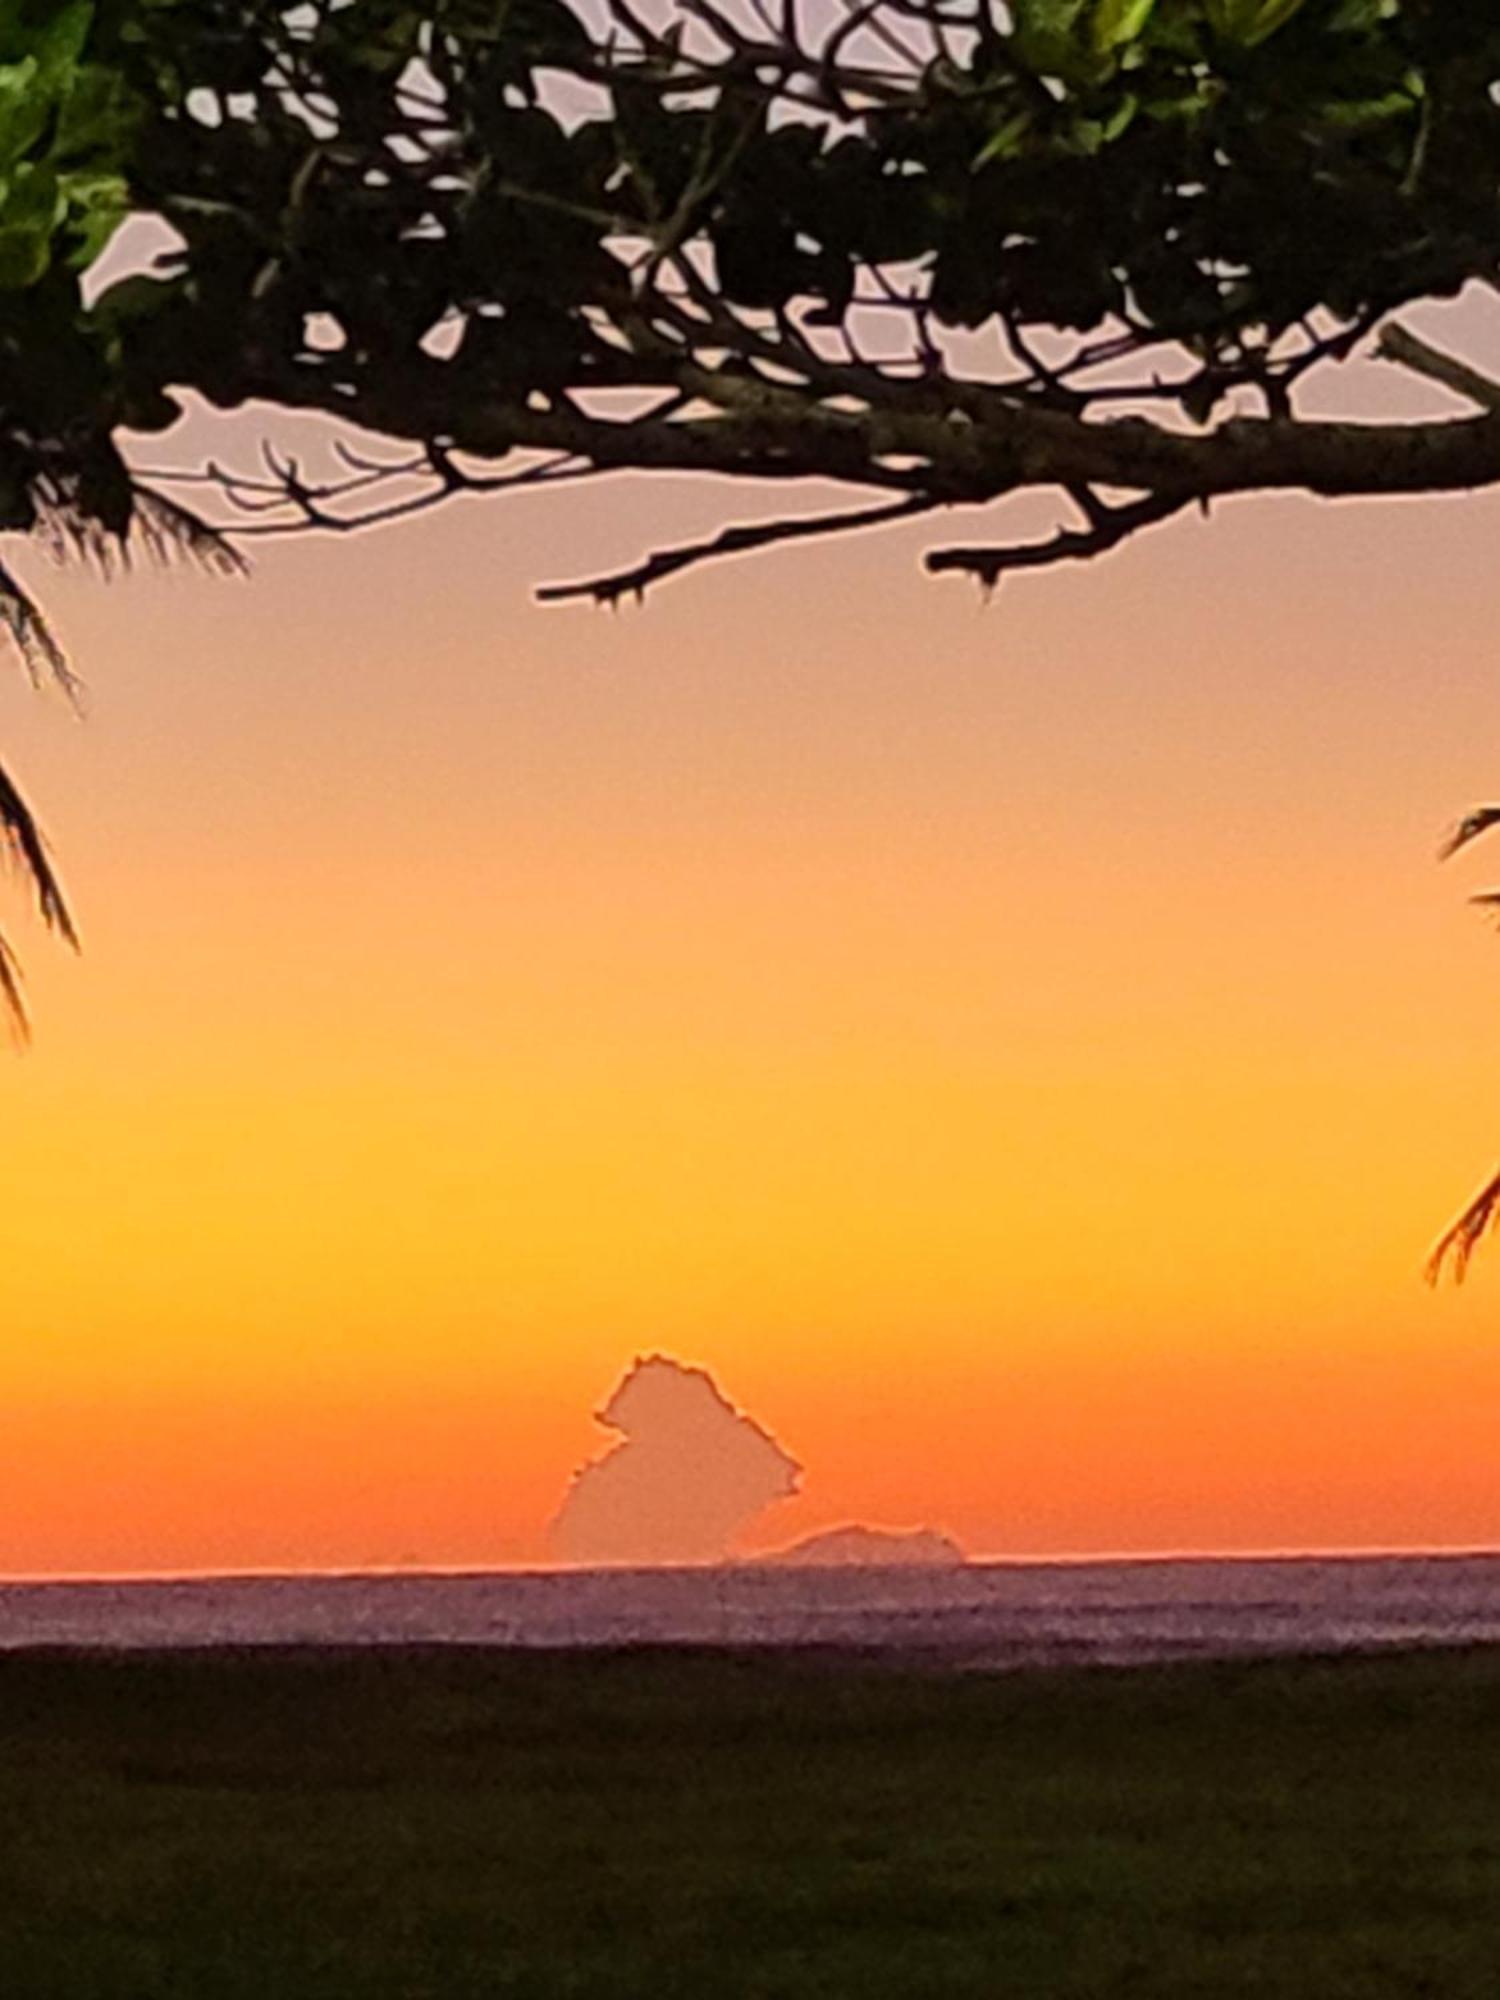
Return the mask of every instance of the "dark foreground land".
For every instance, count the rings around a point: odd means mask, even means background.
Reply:
[[[1402,1994],[1492,2000],[1500,1993],[1500,1651],[1347,1661],[950,1677],[814,1658],[666,1653],[556,1656],[465,1652],[0,1658],[0,1991],[7,2000],[307,2000],[469,2000],[469,1996],[833,1996],[1271,1996],[1281,2000],[1373,2000]]]

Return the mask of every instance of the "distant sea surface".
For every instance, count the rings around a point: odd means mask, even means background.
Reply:
[[[261,1645],[333,1646],[455,1644],[518,1647],[608,1647],[637,1644],[851,1648],[949,1666],[993,1667],[1097,1662],[1118,1664],[1191,1658],[1500,1642],[1499,1555],[1124,1561],[1056,1564],[976,1563],[952,1569],[788,1569],[750,1565],[708,1569],[261,1577],[162,1581],[19,1583],[0,1586],[0,1649],[43,1647],[136,1649]]]

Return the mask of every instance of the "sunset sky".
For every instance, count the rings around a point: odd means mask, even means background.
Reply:
[[[530,585],[591,572],[764,506],[762,497],[643,479],[465,505],[361,539],[262,546],[249,583],[144,575],[114,587],[19,556],[90,684],[85,724],[12,677],[0,695],[0,746],[51,832],[86,942],[74,961],[7,898],[38,1027],[31,1053],[3,1060],[8,1188],[0,1216],[0,1572],[534,1561],[571,1469],[605,1441],[589,1417],[634,1354],[659,1349],[704,1366],[808,1468],[803,1495],[764,1517],[762,1546],[842,1520],[940,1525],[987,1554],[1493,1544],[1500,1536],[1500,1246],[1457,1293],[1420,1282],[1429,1241],[1500,1157],[1500,943],[1463,896],[1500,878],[1500,850],[1434,865],[1444,827],[1500,790],[1500,498],[1383,505],[1240,504],[1085,566],[1007,585],[991,606],[917,566],[939,530],[903,530],[700,571],[621,615],[533,606]]]

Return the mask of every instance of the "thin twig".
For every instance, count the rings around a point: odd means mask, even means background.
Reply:
[[[1376,355],[1434,382],[1489,412],[1500,412],[1500,383],[1463,360],[1440,349],[1400,323],[1393,323],[1382,330],[1376,345]]]
[[[929,551],[924,558],[924,566],[931,574],[959,571],[974,576],[986,590],[994,590],[1004,575],[1016,570],[1050,566],[1067,560],[1092,558],[1111,549],[1129,537],[1182,511],[1190,503],[1178,497],[1169,498],[1153,495],[1137,502],[1114,508],[1103,508],[1092,502],[1086,509],[1091,525],[1082,530],[1062,530],[1048,542],[1007,547],[957,548]]]
[[[754,551],[793,540],[874,527],[930,512],[942,503],[920,495],[886,505],[761,524],[745,524],[727,528],[711,539],[656,553],[637,565],[607,577],[580,582],[540,587],[536,594],[539,601],[552,602],[590,598],[600,604],[616,604],[621,598],[633,595],[640,601],[649,587],[699,563]]]

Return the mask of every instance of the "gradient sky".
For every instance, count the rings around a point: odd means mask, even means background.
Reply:
[[[33,1051],[3,1063],[8,1183],[0,1215],[0,1572],[499,1562],[535,1558],[572,1467],[605,1442],[588,1417],[637,1351],[701,1363],[808,1468],[803,1495],[765,1517],[765,1545],[847,1518],[940,1525],[987,1553],[1489,1544],[1500,1538],[1500,1247],[1457,1294],[1421,1284],[1429,1241],[1500,1156],[1500,943],[1462,898],[1500,876],[1500,850],[1436,868],[1435,842],[1461,810],[1500,791],[1499,498],[1355,506],[1257,501],[1154,535],[1105,562],[1008,584],[988,610],[960,583],[923,580],[919,529],[704,569],[623,614],[533,607],[529,585],[607,567],[762,503],[754,496],[641,480],[472,504],[360,539],[263,547],[250,583],[144,575],[115,586],[25,560],[92,690],[86,724],[12,680],[0,693],[0,744],[52,834],[87,945],[75,962],[7,900],[38,1023]]]

